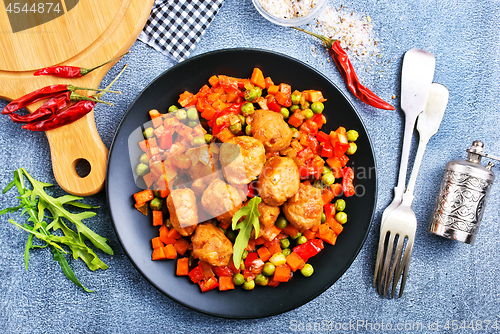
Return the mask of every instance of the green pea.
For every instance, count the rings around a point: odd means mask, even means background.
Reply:
[[[193,145],[196,146],[201,146],[206,144],[206,141],[204,136],[198,136],[193,138]]]
[[[285,257],[291,254],[292,250],[290,248],[286,248],[284,249],[283,249],[282,253]]]
[[[233,124],[229,126],[229,130],[234,134],[237,134],[242,131],[242,125],[239,121],[238,123]]]
[[[164,222],[165,226],[170,229],[173,228],[173,224],[172,226],[170,219],[168,217]]]
[[[263,275],[268,276],[272,276],[274,274],[275,270],[275,265],[270,262],[266,262],[263,267],[262,271]]]
[[[156,197],[149,202],[151,210],[157,210],[155,211],[161,210],[163,205],[163,201],[159,198],[156,198]]]
[[[291,247],[290,246],[290,242],[288,238],[285,238],[280,240],[280,245],[283,249]]]
[[[300,103],[301,97],[301,93],[297,91],[294,91],[291,96],[292,104],[297,105]]]
[[[245,102],[241,107],[241,111],[244,116],[246,116],[250,115],[254,113],[255,108],[253,104],[254,103],[249,102]]]
[[[327,173],[323,175],[322,178],[323,183],[328,186],[332,185],[335,181],[335,178],[333,174],[331,173]]]
[[[309,277],[314,273],[314,269],[312,265],[308,263],[306,263],[301,270],[301,272],[304,277]]]
[[[284,119],[288,118],[289,116],[289,110],[287,108],[283,107],[281,109],[281,114],[282,114]]]
[[[187,114],[185,110],[184,109],[181,109],[177,110],[177,111],[175,115],[178,120],[182,121],[186,119],[187,118]]]
[[[296,104],[294,104],[288,109],[292,112],[294,112],[299,109],[300,109],[300,106]]]
[[[288,224],[288,222],[286,218],[284,216],[280,215],[277,219],[275,223],[276,227],[280,229],[284,229]]]
[[[187,118],[192,121],[198,120],[198,112],[196,108],[189,108],[187,111]]]
[[[243,258],[241,261],[240,259],[240,268],[241,270],[245,270],[245,266]]]
[[[205,134],[204,137],[206,144],[210,144],[213,138],[214,137],[210,134]]]
[[[242,115],[238,115],[238,117],[242,125],[244,125],[246,122],[246,118]]]
[[[246,250],[244,250],[241,257],[242,260],[245,260],[248,254],[248,251]]]
[[[252,132],[252,129],[250,124],[248,124],[245,129],[245,133],[249,136],[251,136]]]
[[[341,212],[345,210],[346,204],[344,199],[337,199],[335,203],[335,209],[337,212]]]
[[[290,236],[291,239],[292,237],[292,240],[296,240],[303,235],[301,234],[303,233],[299,232],[294,236]]]
[[[143,153],[140,157],[139,161],[141,162],[139,163],[148,164],[149,160],[149,158],[147,154],[145,153]]]
[[[301,109],[306,109],[310,108],[310,103],[307,101],[306,101],[302,104],[301,105]]]
[[[314,113],[319,114],[323,112],[324,108],[324,104],[321,102],[315,102],[311,104],[311,109],[312,109]]]
[[[353,142],[350,142],[349,145],[349,147],[347,151],[346,152],[347,155],[353,155],[357,150],[357,144]]]
[[[296,241],[296,243],[300,245],[306,243],[308,239],[304,236],[303,235],[299,237]]]
[[[188,124],[189,127],[193,128],[197,126],[199,124],[201,124],[197,121],[189,121]]]
[[[310,109],[308,108],[304,110],[304,112],[306,119],[312,119],[310,118],[314,117],[314,112]]]
[[[258,274],[255,278],[255,284],[262,286],[264,286],[268,285],[269,281],[268,277],[267,277],[262,274]]]
[[[331,175],[332,171],[328,166],[324,166],[322,171],[322,175],[330,173]]]
[[[245,91],[244,97],[246,101],[250,102],[254,102],[262,95],[262,91],[260,87],[252,87],[254,88]]]
[[[358,132],[355,130],[350,130],[346,133],[348,141],[353,142],[357,140],[359,136]]]
[[[136,172],[138,176],[143,176],[149,172],[149,168],[146,164],[142,163],[139,163],[136,168]]]
[[[248,290],[253,290],[255,287],[255,281],[253,280],[249,280],[251,281],[245,281],[242,286],[243,289]]]
[[[153,190],[153,193],[154,197],[159,198],[161,198],[161,194],[159,190]]]
[[[321,223],[325,223],[326,221],[326,215],[323,211],[321,218]]]
[[[233,277],[232,279],[234,284],[239,286],[240,285],[244,284],[245,280],[244,276],[240,273],[236,273]]]
[[[151,127],[146,128],[143,132],[144,138],[148,139],[153,137],[154,135],[154,129]]]
[[[172,113],[178,110],[180,108],[176,107],[178,106],[172,105],[168,108],[168,112],[171,113]]]
[[[345,224],[347,221],[347,214],[344,212],[337,212],[335,216],[336,221],[340,223],[341,224]]]

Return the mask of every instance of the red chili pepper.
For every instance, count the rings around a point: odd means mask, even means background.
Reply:
[[[338,40],[331,39],[321,35],[296,27],[291,27],[293,28],[319,38],[326,46],[337,67],[345,81],[347,86],[355,96],[363,102],[377,108],[389,110],[394,110],[395,108],[383,100],[366,87],[361,84],[350,61],[346,52],[342,48]]]
[[[79,67],[69,66],[53,66],[44,68],[39,70],[34,73],[34,76],[47,75],[66,78],[76,78],[81,77],[91,72],[96,69],[101,67],[117,59],[122,57],[129,52],[126,53],[119,56],[115,57],[108,61],[95,67],[88,69]]]
[[[89,90],[109,92],[119,93],[120,92],[92,88],[78,87],[71,85],[58,84],[60,85],[50,85],[34,91],[23,96],[17,99],[12,101],[2,110],[1,114],[9,114],[25,107],[38,101],[45,99],[54,97],[60,94],[68,91],[72,92],[78,90]]]
[[[349,167],[345,167],[342,172],[343,172],[342,186],[344,194],[348,197],[352,196],[355,194],[355,190],[353,185],[354,175],[353,169]]]

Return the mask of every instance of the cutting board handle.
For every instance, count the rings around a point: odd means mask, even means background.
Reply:
[[[55,178],[58,183],[66,192],[80,196],[87,196],[92,195],[100,191],[104,185],[106,174],[106,167],[108,154],[108,150],[102,141],[95,126],[94,116],[93,111],[82,118],[70,124],[46,132],[49,142],[51,153],[52,166]],[[89,172],[80,176],[76,169],[81,166],[86,164],[90,167],[89,171],[83,168],[82,172]]]

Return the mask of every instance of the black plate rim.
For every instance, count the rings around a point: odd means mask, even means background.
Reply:
[[[285,313],[304,305],[316,298],[328,289],[341,277],[345,274],[359,254],[365,243],[372,226],[375,214],[378,196],[378,171],[376,158],[373,143],[362,118],[350,99],[340,88],[327,77],[307,63],[282,53],[274,51],[255,48],[237,47],[215,50],[197,55],[174,65],[163,72],[153,79],[136,97],[130,105],[120,121],[118,126],[113,136],[108,155],[106,170],[105,190],[107,202],[112,222],[113,228],[122,248],[130,261],[139,273],[153,286],[160,292],[172,300],[192,310],[211,316],[232,319],[256,319],[269,317]],[[129,251],[123,246],[124,242],[117,228],[111,211],[109,191],[109,162],[113,153],[117,136],[127,117],[131,112],[136,104],[144,93],[160,79],[178,66],[185,66],[202,58],[213,55],[226,53],[228,52],[254,52],[273,55],[286,58],[294,62],[298,63],[321,76],[331,84],[342,96],[350,106],[354,112],[367,136],[369,147],[374,163],[375,181],[374,188],[374,202],[370,219],[365,233],[351,260],[342,268],[340,276],[331,283],[318,290],[316,294],[311,297],[298,306],[286,307],[276,312],[258,316],[229,316],[215,311],[211,312],[193,306],[166,293],[146,275],[132,259]]]

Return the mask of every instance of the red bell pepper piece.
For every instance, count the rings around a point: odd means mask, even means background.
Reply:
[[[321,157],[330,158],[334,157],[334,152],[333,147],[329,141],[326,141],[321,144]]]
[[[324,132],[323,131],[319,131],[316,135],[316,139],[320,142],[322,143],[325,142],[330,142],[330,136]]]
[[[203,280],[199,282],[198,283],[202,292],[206,292],[214,289],[218,287],[220,285],[215,277],[210,277],[210,278]]]
[[[301,132],[305,132],[313,134],[317,133],[318,129],[318,126],[313,120],[309,119],[310,120],[306,120],[300,127]]]
[[[245,260],[244,265],[245,263],[245,268],[250,268],[253,262],[257,259],[259,258],[258,253],[254,252],[249,252]]]
[[[314,153],[310,147],[306,147],[297,153],[297,158],[298,158],[305,162],[310,160],[314,157]]]
[[[355,190],[353,185],[354,175],[353,169],[349,167],[345,167],[344,169],[343,167],[343,173],[342,186],[345,196],[349,197],[354,195],[355,194]]]
[[[216,276],[217,275],[218,277],[225,276],[232,276],[233,274],[233,270],[228,266],[213,266],[212,269]],[[233,263],[232,261],[231,263]]]
[[[198,265],[189,272],[188,275],[192,281],[194,283],[198,283],[204,279],[205,279],[205,275],[204,274],[201,266],[199,265]]]
[[[335,205],[331,203],[328,203],[324,205],[324,207],[326,218],[327,221],[332,217],[335,212]]]
[[[315,239],[312,239],[303,244],[297,246],[293,248],[293,252],[294,252],[298,255],[307,263],[308,259],[317,254],[321,251],[321,248],[317,244],[312,241]]]
[[[323,114],[316,114],[312,119],[313,122],[316,123],[316,124],[319,130],[326,122],[326,120]]]
[[[270,110],[280,113],[281,111],[281,105],[277,102],[276,98],[272,95],[268,95],[266,98],[267,102],[267,105]]]

